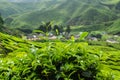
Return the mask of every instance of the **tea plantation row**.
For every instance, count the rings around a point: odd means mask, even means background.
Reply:
[[[8,35],[1,33],[0,34],[0,65],[0,79],[3,80],[119,80],[120,78],[119,73],[120,75],[120,67],[119,69],[120,63],[119,64],[120,56],[120,50],[104,46],[93,46],[87,45],[89,44],[85,42],[81,42],[77,43],[69,41],[70,42],[46,42],[42,43],[40,42],[36,42],[28,41],[17,38],[13,36]]]

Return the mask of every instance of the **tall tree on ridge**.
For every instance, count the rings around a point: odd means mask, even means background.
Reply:
[[[2,18],[0,13],[0,25],[1,27],[4,23],[4,22]]]
[[[1,16],[1,13],[0,15],[0,32],[2,32],[4,27],[3,26],[4,22]]]

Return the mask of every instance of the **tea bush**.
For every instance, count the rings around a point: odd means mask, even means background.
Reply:
[[[112,76],[117,75],[117,73],[119,73],[119,64],[117,60],[119,60],[119,54],[118,54],[120,51],[112,48],[100,46],[89,46],[88,43],[83,42],[79,42],[75,43],[74,41],[62,42],[42,42],[44,43],[38,42],[34,42],[22,40],[18,38],[8,35],[0,33],[1,38],[0,39],[0,64],[0,79],[3,80],[115,80],[113,79],[119,80],[119,76],[115,77]],[[112,66],[109,65],[113,64],[112,65]],[[5,57],[4,55],[5,53]]]
[[[66,43],[59,42],[57,43],[45,43],[40,47],[42,48],[38,48],[32,45],[30,49],[29,53],[21,51],[13,51],[13,52],[8,54],[7,57],[1,59],[1,61],[0,61],[2,65],[0,67],[0,78],[8,80],[9,79],[30,79],[37,80],[35,79],[50,80],[61,80],[68,79],[66,80],[72,79],[76,80],[81,79],[95,79],[96,74],[99,72],[98,68],[98,62],[99,62],[98,58],[91,54],[88,54],[85,49],[87,45],[87,43],[78,44]]]

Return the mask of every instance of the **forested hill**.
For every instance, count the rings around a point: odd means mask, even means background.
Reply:
[[[23,0],[20,0],[19,2],[16,0],[10,0],[5,3],[10,5],[7,6],[1,5],[3,8],[0,7],[1,8],[0,11],[4,16],[7,16],[6,21],[7,24],[12,27],[20,27],[25,26],[32,29],[39,27],[40,23],[43,21],[47,22],[50,21],[55,21],[56,24],[65,24],[74,25],[80,25],[84,26],[79,30],[85,31],[85,30],[89,31],[98,30],[105,30],[109,32],[115,33],[119,33],[119,29],[118,31],[119,26],[120,4],[119,0],[70,0],[44,0],[46,1],[40,0],[29,0],[31,1],[25,0],[23,3]],[[116,28],[117,26],[117,30]],[[111,29],[112,27],[112,31]],[[8,12],[10,13],[7,13]],[[11,15],[13,16],[10,16]]]

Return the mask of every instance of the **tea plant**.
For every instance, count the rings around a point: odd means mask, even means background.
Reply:
[[[93,56],[95,55],[89,54],[86,51],[86,49],[87,43],[74,44],[70,43],[65,43],[60,42],[56,43],[44,43],[41,48],[38,48],[34,46],[31,46],[30,51],[30,53],[24,52],[18,52],[14,51],[13,53],[9,53],[9,55],[5,58],[1,60],[3,65],[1,65],[1,72],[0,70],[1,75],[0,79],[6,79],[6,75],[7,77],[7,79],[36,79],[49,80],[53,80],[58,79],[56,80],[65,79],[75,79],[73,80],[80,79],[95,79],[96,73],[97,75],[98,70],[97,65],[98,67],[98,60],[99,59]],[[92,59],[93,57],[95,58],[93,59]]]
[[[118,59],[119,61],[119,55],[120,51],[113,48],[106,47],[102,46],[89,46],[88,43],[83,42],[75,43],[75,41],[73,37],[72,40],[65,42],[42,42],[44,43],[38,42],[34,42],[22,40],[18,38],[4,34],[0,33],[1,38],[0,39],[0,54],[2,54],[0,60],[0,79],[3,80],[110,80],[114,79],[119,80],[119,78],[120,78],[118,74],[119,72],[119,64]],[[5,57],[4,55],[5,52]]]

